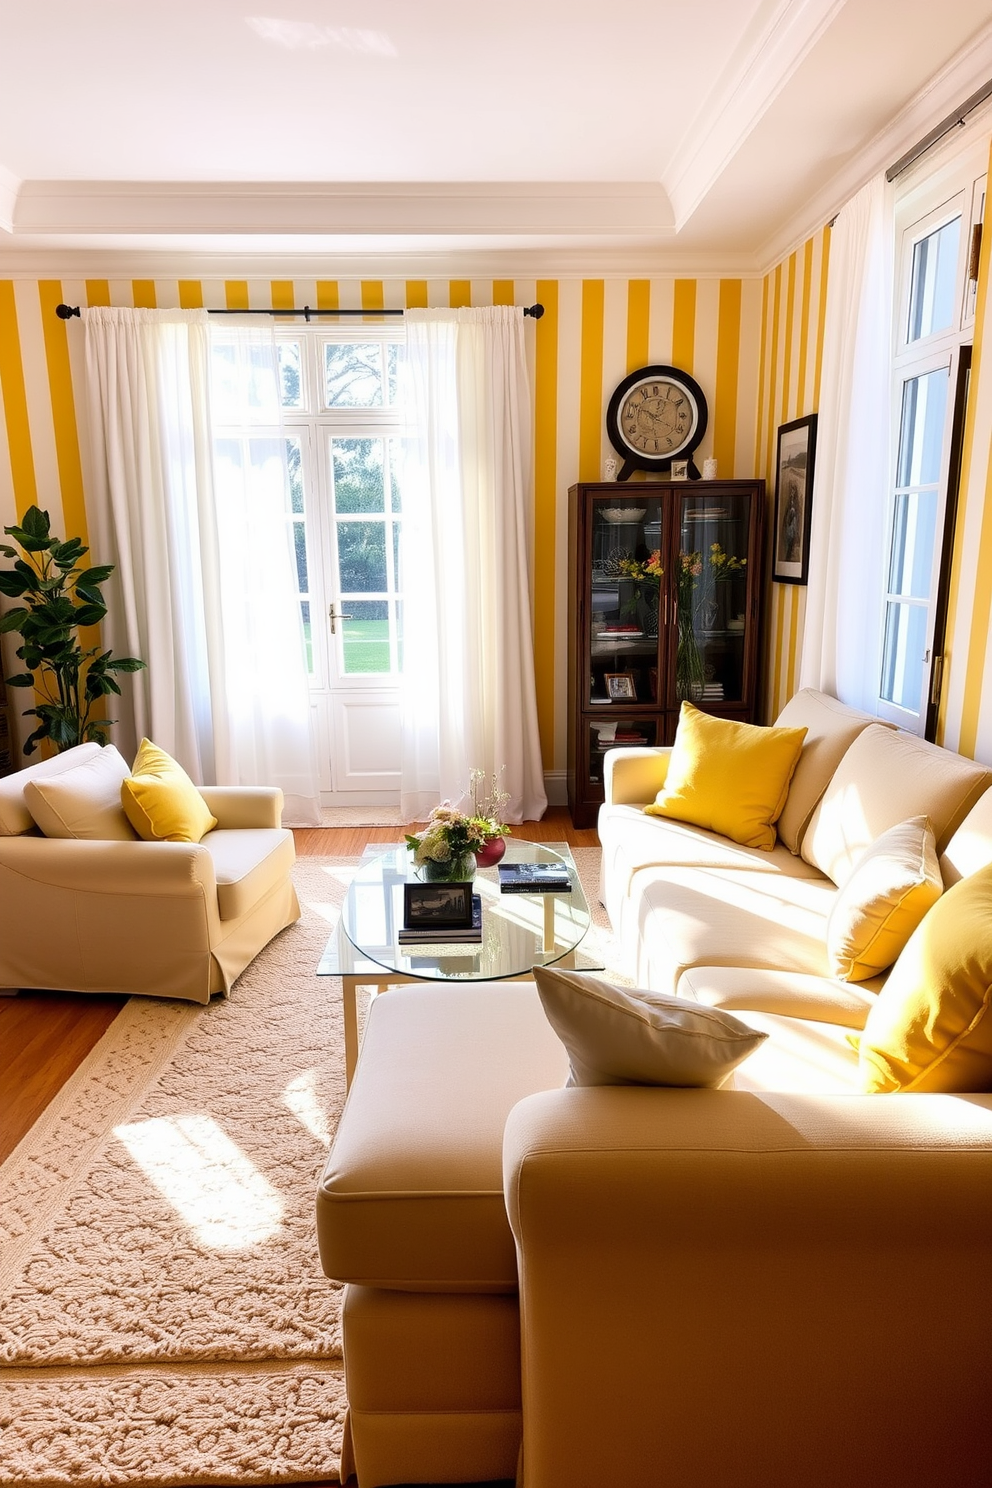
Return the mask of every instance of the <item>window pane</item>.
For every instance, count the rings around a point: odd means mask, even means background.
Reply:
[[[385,349],[386,355],[388,400],[392,406],[396,404],[399,378],[406,348],[402,343],[388,343]]]
[[[906,381],[903,390],[903,402],[899,449],[897,485],[903,487],[936,484],[939,478],[949,382],[949,368],[940,368],[934,371]]]
[[[359,344],[348,342],[326,344],[324,350],[325,380],[325,404],[326,408],[355,407],[369,408],[383,406],[383,348],[381,343]]]
[[[305,511],[304,500],[304,492],[302,474],[302,458],[300,441],[296,439],[286,439],[287,463],[290,484],[291,508],[294,513],[301,514]]]
[[[278,341],[278,350],[283,408],[298,409],[304,407],[301,370],[301,350],[299,342]]]
[[[347,614],[350,618],[344,620],[342,628],[342,640],[345,673],[389,673],[390,667],[388,604],[387,600],[371,601],[350,601],[347,605]]]
[[[374,438],[336,439],[332,441],[332,461],[334,484],[334,505],[337,513],[383,513],[385,508],[383,485],[383,440]]]
[[[383,593],[387,587],[385,539],[385,527],[382,521],[342,521],[337,524],[338,558],[341,592],[346,593]]]
[[[305,528],[302,522],[293,522],[294,541],[298,586],[301,595],[309,591],[308,578]]]
[[[930,592],[937,510],[937,491],[903,493],[896,497],[894,515],[888,587],[891,594],[927,600]]]
[[[907,340],[911,342],[951,327],[955,317],[955,285],[961,223],[958,217],[916,243],[914,250]]]
[[[308,673],[313,674],[313,657],[312,632],[309,600],[301,601],[301,612],[305,642],[307,667]]]
[[[401,553],[402,549],[400,524],[396,522],[392,526],[393,536],[394,585],[398,590],[403,588],[401,576]]]
[[[927,622],[927,607],[895,602],[887,604],[882,670],[881,693],[882,698],[911,712],[919,712],[922,700],[922,688]]]

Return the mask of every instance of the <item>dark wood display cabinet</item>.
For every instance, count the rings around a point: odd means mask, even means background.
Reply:
[[[603,797],[602,758],[608,748],[671,744],[684,698],[707,712],[754,723],[759,693],[759,640],[764,484],[763,480],[578,484],[569,490],[568,684],[568,804],[575,827],[593,826]]]

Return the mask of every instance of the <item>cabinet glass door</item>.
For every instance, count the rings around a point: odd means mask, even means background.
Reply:
[[[658,704],[659,607],[664,583],[662,504],[660,497],[640,497],[633,491],[622,495],[611,491],[593,500],[589,533],[591,545],[586,613],[590,617],[588,705],[605,709]],[[636,724],[629,724],[624,732],[632,735],[615,743],[653,743]]]
[[[745,636],[748,620],[748,578],[747,561],[751,499],[747,494],[709,493],[679,495],[678,514],[678,547],[671,590],[675,606],[674,663],[670,671],[676,704],[686,699],[703,707],[739,703],[745,698]]]

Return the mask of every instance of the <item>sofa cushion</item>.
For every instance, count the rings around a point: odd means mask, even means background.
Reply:
[[[869,1092],[901,1090],[944,1092],[976,1092],[992,1089],[992,867],[987,867],[949,889],[923,920],[902,952],[867,1020],[858,1047],[863,1088]]]
[[[811,1096],[862,1095],[857,1056],[852,1048],[850,1031],[835,1023],[766,1012],[741,1011],[738,1016],[756,1031],[769,1035],[754,1054],[734,1072],[729,1083],[734,1090],[765,1094],[787,1092]]]
[[[920,816],[889,829],[868,849],[839,890],[827,923],[827,950],[833,974],[849,981],[862,981],[879,974],[893,964],[919,923],[943,891],[933,832],[926,817]]]
[[[318,1190],[316,1223],[324,1273],[339,1280],[410,1291],[513,1292],[517,1285],[516,1257],[503,1199],[502,1138],[508,1111],[526,1095],[563,1086],[569,1070],[566,1053],[545,1016],[533,982],[405,986],[378,996],[372,1004],[354,1080]]]
[[[646,813],[686,822],[718,832],[745,846],[769,850],[775,846],[775,822],[783,808],[805,735],[805,729],[766,728],[708,715],[683,701],[665,783],[654,804],[645,807]]]
[[[798,854],[803,836],[815,809],[842,757],[856,737],[870,724],[876,721],[868,714],[849,707],[832,697],[814,689],[805,688],[796,693],[785,706],[775,721],[777,727],[805,727],[807,731],[798,763],[790,785],[787,800],[776,825],[778,837],[793,854]]]
[[[129,775],[128,763],[111,744],[75,767],[56,774],[40,775],[26,781],[24,785],[24,799],[36,824],[47,838],[137,841],[137,836],[127,819],[121,804],[121,784]]]
[[[95,758],[102,751],[99,744],[91,742],[70,749],[49,759],[39,761],[0,780],[0,836],[16,836],[35,830],[35,823],[24,797],[24,787],[28,781],[51,777],[76,768],[80,764]]]
[[[843,757],[814,813],[801,847],[803,857],[840,885],[869,847],[888,829],[916,815],[928,815],[940,852],[975,803],[992,782],[992,769],[916,737],[875,723],[859,734]]]
[[[692,1004],[681,998],[641,989],[624,989],[594,974],[535,967],[533,972],[545,1013],[569,1054],[569,1086],[622,1085],[626,1084],[689,1087],[717,1086],[763,1041],[764,1035],[757,1034],[730,1014]]]
[[[824,1022],[855,1030],[862,1030],[885,979],[877,976],[869,982],[852,984],[837,978],[761,968],[718,966],[699,966],[684,972],[677,983],[678,995],[707,1006],[739,1012],[754,1011]]]
[[[294,839],[290,830],[281,828],[216,829],[207,833],[200,845],[209,852],[214,864],[219,914],[222,921],[236,920],[251,910],[268,891],[284,881],[290,873],[295,859]]]
[[[634,953],[627,962],[637,984],[675,993],[681,974],[694,967],[719,965],[792,971],[819,976],[830,976],[825,947],[826,922],[837,890],[822,876],[812,879],[718,870],[652,868],[635,875],[617,930],[625,947]]]
[[[141,742],[130,776],[121,785],[121,799],[124,811],[139,837],[147,841],[180,841],[196,843],[217,824],[189,776],[172,757],[145,738]]]

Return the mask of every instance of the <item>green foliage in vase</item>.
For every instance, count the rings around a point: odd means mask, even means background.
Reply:
[[[24,744],[24,755],[31,755],[42,740],[50,740],[59,753],[83,742],[106,744],[112,719],[92,716],[95,707],[109,694],[121,694],[113,673],[136,672],[146,664],[133,657],[114,658],[112,652],[95,647],[84,650],[77,637],[78,628],[95,625],[108,613],[100,589],[113,572],[115,565],[80,566],[88,550],[79,537],[63,540],[52,535],[49,514],[32,505],[19,525],[3,528],[21,549],[0,543],[0,554],[15,561],[12,567],[0,570],[0,595],[23,602],[0,616],[0,633],[19,633],[23,641],[16,653],[28,670],[5,678],[8,687],[35,688],[39,700],[35,707],[24,710],[24,717],[36,716],[40,723]]]

